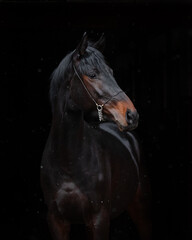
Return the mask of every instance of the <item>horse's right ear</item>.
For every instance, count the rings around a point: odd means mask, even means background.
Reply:
[[[104,51],[105,45],[105,40],[104,33],[103,33],[98,41],[93,44],[92,47],[96,48],[98,50],[102,53]]]
[[[88,45],[88,39],[86,31],[83,35],[82,39],[81,40],[74,53],[73,54],[73,59],[75,60],[79,60],[85,53],[86,49]]]

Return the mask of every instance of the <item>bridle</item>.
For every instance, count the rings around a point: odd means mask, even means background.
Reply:
[[[83,81],[76,69],[74,65],[75,64],[72,64],[74,71],[77,76],[81,82],[84,88],[88,94],[89,96],[95,104],[98,112],[99,121],[103,121],[103,115],[102,110],[103,112],[103,107],[116,96],[120,93],[123,92],[122,90],[115,94],[110,98],[106,100],[103,104],[98,104],[96,100],[95,100],[90,92]]]

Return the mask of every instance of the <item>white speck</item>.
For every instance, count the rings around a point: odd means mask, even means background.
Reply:
[[[101,181],[103,181],[103,174],[100,173],[98,176],[98,180]]]
[[[40,168],[43,169],[43,165],[41,165]]]

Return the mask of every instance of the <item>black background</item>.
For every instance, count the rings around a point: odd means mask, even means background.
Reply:
[[[48,97],[49,83],[49,77],[56,66],[67,53],[75,48],[81,38],[84,31],[88,31],[92,39],[98,39],[103,31],[106,37],[106,48],[104,54],[114,70],[116,80],[134,102],[140,114],[140,124],[137,131],[142,141],[146,163],[152,183],[154,239],[191,239],[192,217],[191,205],[192,199],[191,185],[192,178],[191,131],[192,67],[192,5],[171,1],[167,3],[155,3],[151,1],[132,1],[125,3],[112,2],[104,3],[57,3],[57,1],[32,1],[19,2],[0,1],[0,53],[1,57],[0,72],[0,86],[1,106],[0,110],[1,126],[0,140],[1,148],[1,226],[5,233],[6,239],[22,239],[31,240],[50,239],[45,219],[45,208],[39,182],[39,172],[41,157],[50,126],[51,120],[51,111]],[[132,225],[126,214],[112,222],[111,239],[137,239]]]

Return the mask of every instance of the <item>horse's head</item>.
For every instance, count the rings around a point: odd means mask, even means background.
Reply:
[[[69,67],[67,73],[63,73],[68,79],[67,87],[65,87],[65,91],[68,91],[68,95],[73,105],[73,109],[78,108],[86,114],[96,114],[100,121],[115,121],[121,131],[131,130],[137,127],[139,115],[132,102],[126,94],[119,87],[113,75],[112,69],[107,65],[101,52],[104,42],[102,35],[98,42],[90,44],[85,33],[83,38],[74,52],[68,55],[69,60],[68,63]],[[61,65],[67,61],[64,59],[60,64],[55,74],[54,78],[57,79],[57,75],[61,72]],[[64,94],[64,89],[60,95]],[[54,91],[54,83],[52,87]],[[55,80],[53,83],[59,81]]]
[[[99,116],[101,121],[103,120],[112,121],[116,122],[120,130],[131,130],[137,127],[138,123],[138,114],[132,102],[126,94],[121,90],[116,81],[113,75],[113,71],[106,63],[100,49],[102,49],[104,42],[103,35],[99,40],[99,41],[91,45],[89,45],[86,33],[83,37],[73,54],[73,68],[76,79],[72,80],[73,97],[77,104],[81,105],[80,107],[86,112],[94,112],[98,111]],[[83,94],[81,93],[83,88]]]

